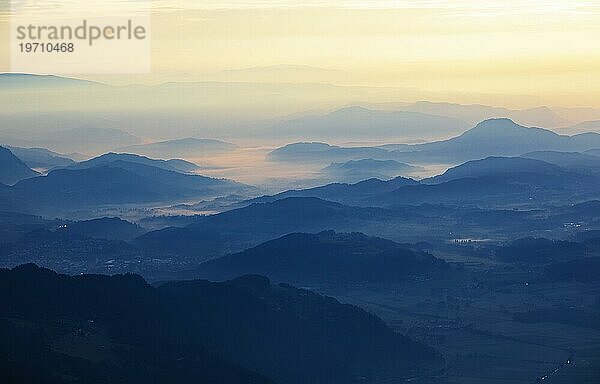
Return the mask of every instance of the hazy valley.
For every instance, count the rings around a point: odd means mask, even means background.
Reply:
[[[394,102],[394,89],[308,84],[256,84],[220,81],[117,86],[57,77],[2,74],[0,78],[3,119],[0,134],[0,290],[4,304],[0,310],[0,375],[15,383],[145,383],[151,381],[237,383],[596,383],[600,375],[600,134],[594,121],[600,118],[599,110],[561,107],[514,108],[427,101]],[[233,105],[226,99],[230,93],[242,94],[255,104]],[[31,97],[31,92],[42,92],[28,111],[17,100]],[[136,108],[119,104],[130,97],[138,101]],[[42,104],[46,112],[44,119],[31,113]],[[174,95],[187,103],[175,104]],[[322,99],[309,99],[316,91]]]

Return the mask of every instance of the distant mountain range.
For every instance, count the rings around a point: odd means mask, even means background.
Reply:
[[[320,140],[400,140],[427,139],[449,137],[464,132],[470,125],[464,121],[453,118],[408,111],[394,111],[374,110],[355,106],[343,108],[323,115],[306,116],[280,122],[271,127],[256,131],[258,135],[265,134],[282,139],[295,140],[303,139]]]
[[[414,145],[389,145],[382,147],[341,147],[320,143],[295,143],[272,151],[268,156],[268,160],[317,165],[324,164],[323,174],[332,173],[337,180],[355,181],[375,175],[387,179],[385,172],[397,167],[411,170],[410,166],[400,161],[462,163],[464,158],[473,158],[441,175],[421,182],[398,178],[389,181],[369,180],[351,185],[338,184],[301,191],[288,191],[274,197],[266,197],[254,201],[273,201],[288,197],[315,197],[352,205],[385,207],[438,202],[452,204],[467,203],[486,207],[495,200],[499,204],[538,204],[569,195],[569,204],[596,198],[595,186],[599,172],[594,150],[600,147],[600,134],[586,134],[571,136],[562,136],[540,128],[526,128],[506,119],[494,119],[483,122],[460,136],[444,141]],[[180,202],[186,199],[203,199],[235,194],[245,196],[255,194],[256,190],[228,180],[219,180],[187,173],[196,169],[194,164],[181,160],[156,160],[138,155],[109,153],[84,162],[69,165],[66,169],[53,171],[44,177],[21,181],[14,186],[0,188],[0,195],[4,196],[0,210],[16,207],[30,213],[34,207],[68,209],[98,205],[154,203],[159,202]],[[11,161],[31,176],[33,172],[13,156]],[[192,145],[206,145],[206,141],[190,138]],[[232,147],[226,143],[218,142],[217,146]],[[174,145],[188,145],[187,139]],[[496,154],[492,156],[481,156],[489,153]],[[174,143],[166,142],[167,147]],[[53,154],[40,151],[49,156]]]
[[[264,196],[246,201],[245,204],[256,203],[271,202],[292,197],[309,197],[349,204],[359,204],[364,200],[371,198],[379,194],[392,191],[404,186],[420,184],[411,178],[397,177],[391,180],[385,181],[378,179],[368,179],[354,184],[338,183],[326,184],[328,185],[313,188],[298,190],[290,190],[271,196]]]
[[[372,159],[379,160],[388,160],[398,156],[396,156],[386,149],[373,147],[341,147],[318,142],[303,142],[290,144],[276,149],[269,153],[267,159],[273,161],[280,161],[309,163],[314,163],[326,165],[335,162],[346,162],[352,160]]]
[[[366,208],[352,207],[316,198],[289,197],[267,203],[255,203],[246,207],[235,209],[214,215],[196,218],[192,224],[182,228],[168,228],[148,233],[135,240],[134,244],[147,249],[161,250],[186,255],[202,256],[206,259],[240,251],[293,232],[305,232],[314,233],[332,229],[337,231],[348,232],[363,231],[368,233],[369,226],[381,226],[396,220],[401,220],[404,214],[376,208]]]
[[[0,73],[0,88],[5,89],[9,89],[13,88],[17,89],[28,88],[33,88],[35,89],[51,87],[63,87],[86,86],[103,86],[102,83],[87,80],[50,75],[42,75],[22,73]]]
[[[237,149],[236,145],[226,142],[218,140],[210,139],[184,138],[153,143],[130,146],[121,148],[120,151],[159,158],[175,158],[179,157],[194,158],[199,158],[231,151]]]
[[[284,284],[272,285],[268,279],[258,276],[246,276],[222,283],[212,283],[204,280],[171,282],[153,287],[136,274],[105,276],[95,275],[65,276],[28,264],[10,270],[0,269],[0,364],[0,376],[19,383],[62,383],[82,381],[92,383],[125,382],[129,383],[170,382],[175,384],[195,382],[226,383],[291,383],[339,384],[351,382],[358,376],[364,384],[423,373],[443,367],[443,360],[434,350],[393,331],[379,318],[353,306]]]
[[[429,184],[437,184],[454,180],[468,178],[474,178],[486,176],[493,176],[498,177],[511,176],[520,173],[526,173],[534,175],[563,175],[567,173],[559,166],[542,161],[533,159],[516,157],[490,157],[480,160],[473,160],[449,169],[441,175],[423,180],[422,183]]]
[[[519,125],[508,119],[488,119],[480,123],[475,127],[459,136],[448,140],[423,144],[419,144],[408,147],[402,145],[398,147],[390,146],[383,147],[391,150],[396,149],[401,153],[397,155],[399,160],[411,160],[415,162],[448,162],[453,163],[484,158],[491,156],[518,156],[525,153],[536,151],[560,151],[567,152],[572,151],[579,152],[600,147],[600,133],[589,133],[570,136],[559,135],[551,131],[539,128],[529,128]]]
[[[563,168],[580,172],[586,172],[598,174],[600,173],[600,157],[593,155],[593,150],[582,153],[576,152],[541,151],[531,152],[520,156],[524,158],[536,159],[548,163],[554,164]]]
[[[575,134],[591,132],[600,132],[600,120],[593,120],[591,121],[585,121],[578,124],[560,129],[559,132],[565,134],[571,135]]]
[[[10,188],[6,188],[0,192],[3,196],[2,209],[15,209],[50,213],[58,210],[116,204],[140,204],[154,202],[172,202],[192,198],[198,199],[223,196],[230,194],[252,194],[255,188],[227,180],[183,173],[169,169],[191,167],[190,163],[179,161],[172,162],[150,159],[130,154],[107,154],[91,160],[73,165],[73,169],[68,168],[51,171],[48,175],[21,181]]]
[[[8,129],[0,130],[0,143],[4,143],[11,146],[22,147],[40,147],[47,148],[53,151],[66,153],[73,152],[80,152],[88,154],[92,154],[102,153],[124,145],[131,145],[141,142],[140,138],[118,129],[89,126],[83,126],[79,127],[47,132],[29,132],[21,130],[14,130]]]
[[[54,152],[44,148],[26,148],[14,147],[8,146],[12,153],[25,163],[28,167],[32,168],[51,169],[57,167],[63,167],[71,165],[75,163],[73,159],[65,155]]]
[[[405,187],[364,200],[362,205],[391,206],[405,204],[437,203],[463,205],[473,205],[481,207],[519,206],[526,207],[534,207],[559,199],[563,204],[566,202],[575,203],[599,197],[598,184],[600,180],[599,176],[570,171],[555,165],[532,159],[491,157],[481,160],[471,161],[450,169],[444,174],[425,180],[419,185]]]
[[[600,148],[594,148],[596,149],[591,149],[587,151],[583,152],[586,154],[598,157],[600,157]]]
[[[320,163],[343,162],[362,159],[391,160],[413,164],[440,163],[457,163],[493,156],[515,156],[536,151],[582,152],[600,147],[600,133],[588,133],[571,136],[561,135],[542,128],[528,128],[517,124],[509,119],[501,118],[483,121],[473,128],[462,134],[447,140],[420,144],[389,144],[378,147],[342,147],[329,145],[325,143],[293,143],[273,150],[268,158],[273,161],[300,161],[306,163]]]
[[[12,185],[21,180],[33,177],[40,175],[31,169],[8,149],[0,146],[0,184]]]
[[[320,171],[326,177],[340,182],[351,183],[356,183],[365,180],[375,178],[385,180],[403,175],[408,175],[419,170],[421,168],[402,163],[392,160],[385,160],[363,159],[361,160],[352,160],[342,163],[333,163]]]
[[[315,197],[350,205],[389,207],[406,205],[433,204],[446,204],[471,205],[483,207],[510,205],[534,206],[558,199],[572,203],[599,198],[600,192],[597,187],[600,182],[597,162],[593,161],[594,156],[561,154],[545,152],[531,155],[545,158],[557,164],[535,159],[518,157],[490,157],[480,160],[469,161],[458,166],[451,168],[443,174],[417,182],[411,179],[397,178],[389,181],[375,180],[368,180],[355,184],[333,184],[302,190],[291,190],[272,196],[264,196],[247,202],[270,202],[289,197]]]
[[[68,169],[85,169],[100,166],[109,165],[116,162],[124,162],[133,163],[150,166],[173,172],[186,173],[200,169],[196,164],[181,159],[159,160],[138,155],[125,153],[114,153],[110,152],[89,160],[70,165]]]
[[[377,283],[402,281],[407,275],[431,275],[447,269],[448,265],[428,254],[407,249],[392,241],[366,236],[360,233],[338,233],[328,231],[316,234],[296,233],[287,235],[236,254],[229,255],[201,264],[195,272],[200,277],[221,280],[244,274],[257,274],[264,275],[275,281],[285,281],[305,285],[336,285],[342,283]]]
[[[474,124],[492,118],[508,118],[518,122],[522,125],[555,128],[564,127],[569,125],[569,120],[560,116],[550,108],[545,106],[527,109],[517,110],[499,107],[493,107],[482,105],[466,105],[447,103],[420,101],[400,108],[402,110],[450,117],[464,121],[470,124]]]
[[[316,82],[331,83],[337,81],[342,81],[351,77],[349,73],[339,70],[322,68],[304,65],[293,65],[281,64],[279,65],[262,66],[221,71],[207,77],[207,80],[234,82],[262,82],[269,83],[278,82],[301,83],[318,83]]]

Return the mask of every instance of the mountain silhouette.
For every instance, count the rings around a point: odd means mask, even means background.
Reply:
[[[162,382],[261,383],[282,382],[294,384],[307,383],[347,383],[359,377],[367,383],[423,372],[423,368],[441,366],[442,360],[432,349],[392,331],[382,320],[360,309],[314,293],[285,285],[272,285],[268,279],[258,276],[246,276],[222,283],[212,283],[204,280],[169,282],[156,287],[150,286],[139,276],[130,274],[110,276],[93,275],[65,276],[31,264],[0,271],[0,335],[0,374],[5,377],[9,372],[22,382],[84,382],[99,383],[114,382],[133,383]],[[16,323],[11,320],[17,317],[26,321]],[[44,325],[44,332],[37,331]]]
[[[447,137],[464,132],[469,127],[467,122],[454,118],[409,111],[395,111],[373,110],[357,106],[350,106],[322,115],[306,116],[280,122],[269,128],[269,132],[278,137],[293,140],[308,138],[315,140],[334,140],[339,139],[350,140],[371,139],[375,138],[384,139],[417,139]]]
[[[372,178],[376,178],[385,180],[402,175],[406,175],[419,169],[419,167],[412,166],[408,164],[402,163],[392,160],[360,159],[362,160],[352,160],[342,163],[333,163],[321,170],[325,176],[340,182],[355,183]]]
[[[17,88],[36,88],[34,89],[53,87],[96,86],[103,86],[102,83],[87,80],[51,75],[40,75],[24,73],[0,73],[0,85],[2,89]]]
[[[435,184],[463,178],[474,178],[484,176],[509,176],[519,173],[523,173],[553,175],[560,175],[568,173],[559,166],[538,160],[518,157],[490,157],[480,160],[473,160],[449,169],[441,175],[423,180],[424,183],[431,184]]]
[[[69,167],[71,169],[83,169],[98,166],[109,165],[119,161],[146,165],[156,167],[161,169],[176,172],[187,173],[200,168],[196,165],[187,161],[178,159],[162,160],[151,159],[147,157],[134,154],[118,153],[110,152],[86,161],[80,162]]]
[[[294,233],[262,244],[239,253],[225,256],[201,264],[195,272],[198,276],[213,279],[226,279],[243,274],[258,274],[266,276],[275,281],[285,281],[304,285],[309,284],[376,283],[400,281],[409,275],[430,275],[446,269],[448,265],[428,254],[413,251],[391,241],[364,235],[360,233],[336,233],[332,231],[327,231],[316,234]]]
[[[474,124],[486,119],[505,117],[525,125],[550,127],[551,128],[562,127],[568,124],[568,121],[562,118],[550,108],[546,107],[540,107],[518,110],[482,105],[466,105],[438,102],[420,101],[400,108],[409,111],[453,117]]]
[[[138,225],[116,217],[105,217],[95,219],[78,221],[72,223],[64,224],[60,230],[66,232],[92,238],[106,239],[111,240],[122,240],[127,241],[139,236],[146,232],[146,231]]]
[[[41,131],[7,130],[0,131],[0,140],[8,145],[23,147],[40,147],[63,153],[79,152],[89,154],[105,153],[108,150],[112,150],[119,146],[135,144],[141,142],[141,139],[131,134],[118,129],[99,126],[91,124],[78,126],[73,128]]]
[[[290,190],[271,196],[264,196],[243,202],[246,204],[250,203],[271,202],[291,197],[310,197],[347,204],[357,204],[364,200],[377,195],[395,190],[403,186],[420,184],[413,179],[401,177],[397,177],[387,181],[374,178],[364,180],[354,184],[340,183],[334,183],[323,186],[299,190]]]
[[[229,152],[236,149],[236,145],[227,142],[211,139],[185,138],[181,139],[170,140],[153,143],[136,145],[120,148],[120,151],[158,158],[171,158],[175,157],[198,158],[206,156]]]
[[[12,185],[21,180],[33,177],[40,175],[31,169],[8,149],[0,146],[0,184]]]
[[[593,156],[600,157],[600,148],[593,148],[595,149],[591,149],[584,152],[584,154],[592,155]]]
[[[274,161],[313,163],[326,165],[335,162],[345,162],[351,160],[359,160],[369,158],[379,160],[384,160],[393,159],[394,155],[382,148],[370,147],[340,147],[318,142],[303,142],[290,144],[274,150],[268,154],[267,159]]]
[[[597,199],[599,192],[597,187],[600,180],[597,175],[576,172],[538,160],[519,158],[491,157],[481,160],[470,161],[450,169],[443,174],[423,181],[418,185],[401,187],[393,191],[373,196],[362,201],[361,205],[366,205],[387,207],[404,204],[441,203],[485,207],[528,206],[532,207],[542,205],[554,199],[560,199],[564,202],[576,203],[587,200]]]
[[[494,156],[518,156],[525,153],[536,151],[572,151],[579,152],[594,148],[600,147],[600,134],[594,133],[588,133],[571,136],[561,135],[542,128],[530,128],[519,125],[509,119],[503,118],[486,120],[459,136],[443,141],[413,145],[409,147],[403,146],[397,157],[400,161],[409,159],[427,162],[460,162]]]
[[[25,212],[32,211],[56,214],[64,209],[91,207],[105,204],[156,203],[172,202],[190,198],[211,198],[236,193],[244,193],[254,191],[253,187],[222,179],[218,179],[197,175],[184,174],[138,163],[117,160],[104,165],[81,169],[60,169],[52,171],[45,176],[23,180],[10,188],[4,188],[0,193],[4,198],[0,207],[8,211],[11,207]]]
[[[75,161],[69,157],[43,148],[32,148],[8,147],[12,153],[25,163],[29,168],[38,168],[49,169],[57,167],[65,167],[75,163]]]
[[[584,153],[574,152],[542,151],[535,152],[531,152],[520,156],[524,158],[535,159],[560,166],[566,169],[594,173],[600,173],[600,158],[593,155],[593,152],[589,152]]]
[[[366,208],[354,207],[310,197],[291,197],[266,203],[254,203],[248,206],[214,215],[196,218],[192,224],[182,228],[168,228],[147,233],[133,242],[144,249],[162,250],[207,259],[239,251],[293,232],[308,232],[313,233],[331,229],[346,232],[363,231],[368,232],[368,225],[380,226],[392,220],[401,220],[405,215],[401,212],[393,212],[377,208]]]

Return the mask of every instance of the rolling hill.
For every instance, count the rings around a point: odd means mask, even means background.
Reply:
[[[560,166],[566,169],[582,172],[596,173],[600,173],[600,157],[594,156],[592,152],[583,153],[575,152],[542,151],[541,151],[536,152],[532,152],[519,156],[524,158],[535,159]]]
[[[60,231],[74,235],[78,235],[92,238],[114,240],[120,240],[127,241],[139,236],[147,231],[138,225],[115,217],[104,217],[100,218],[80,221],[64,224]]]
[[[291,190],[274,195],[257,198],[244,203],[261,202],[270,202],[289,197],[313,197],[357,206],[394,207],[425,204],[442,204],[476,206],[490,208],[538,207],[546,203],[565,204],[572,204],[600,198],[598,187],[600,180],[593,164],[587,164],[588,168],[576,167],[569,167],[565,156],[552,154],[553,161],[561,163],[564,167],[540,160],[520,157],[501,157],[493,156],[478,160],[469,161],[449,169],[445,173],[419,182],[401,177],[387,181],[372,179],[353,184],[342,184],[336,183],[314,188],[299,190]],[[574,155],[580,159],[591,160],[592,156],[584,156]]]
[[[305,285],[322,285],[346,283],[377,283],[401,281],[409,275],[432,275],[449,267],[443,262],[428,254],[413,251],[391,241],[364,235],[360,233],[338,233],[328,231],[316,234],[294,233],[267,242],[242,252],[221,257],[201,264],[195,272],[200,277],[221,280],[244,274],[258,274],[266,276],[275,281],[285,281]]]
[[[547,175],[563,175],[568,173],[560,167],[543,161],[532,159],[528,159],[517,157],[489,157],[481,160],[473,160],[449,169],[443,174],[421,181],[426,184],[437,184],[448,181],[466,178],[475,178],[483,176],[499,176],[497,177],[510,176],[522,173],[536,175],[544,174]]]
[[[230,253],[238,252],[266,241],[294,232],[308,232],[313,233],[333,229],[337,231],[351,232],[361,230],[368,233],[370,225],[378,228],[394,220],[400,220],[404,213],[392,212],[377,208],[366,208],[352,207],[315,198],[290,197],[266,203],[255,203],[245,207],[224,212],[219,214],[198,218],[191,224],[182,228],[168,228],[148,233],[135,240],[134,243],[146,249],[160,250],[198,257],[205,260]]]
[[[107,165],[81,169],[61,169],[52,171],[46,176],[23,180],[12,187],[0,191],[5,196],[3,209],[16,209],[27,212],[31,211],[49,213],[59,213],[63,209],[86,208],[104,205],[137,204],[180,201],[184,199],[217,197],[233,193],[244,193],[253,191],[252,187],[227,180],[184,174],[138,163],[134,163],[118,160]]]
[[[299,190],[290,190],[271,196],[263,196],[243,202],[243,204],[267,202],[271,202],[287,198],[294,197],[316,198],[346,204],[357,204],[368,198],[376,196],[383,193],[390,192],[404,186],[420,184],[411,178],[397,177],[386,181],[378,179],[367,179],[354,184],[340,183],[334,183],[312,188]]]
[[[597,175],[575,172],[539,160],[518,158],[490,157],[482,160],[469,161],[451,169],[439,176],[424,180],[418,185],[401,187],[393,191],[373,196],[364,200],[361,205],[381,206],[385,207],[394,205],[432,203],[488,207],[536,207],[552,202],[568,203],[572,204],[599,198],[598,186],[600,181]]]

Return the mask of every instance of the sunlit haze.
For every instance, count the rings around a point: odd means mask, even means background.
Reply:
[[[313,82],[410,88],[439,93],[441,98],[461,99],[457,94],[476,95],[462,98],[467,102],[489,102],[485,95],[519,95],[513,106],[531,106],[547,104],[598,106],[600,83],[600,51],[596,48],[600,37],[600,5],[593,1],[312,1],[305,2],[281,1],[262,2],[252,1],[163,1],[152,1],[153,13],[152,47],[153,71],[152,76],[104,76],[97,79],[114,84],[202,80]],[[330,71],[319,71],[309,68],[273,74],[221,73],[227,70],[271,66],[276,65],[309,66]],[[0,51],[5,72],[8,53],[5,44]],[[6,31],[8,18],[3,17],[1,31]]]

